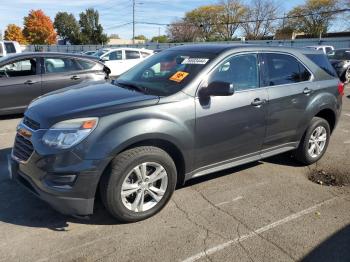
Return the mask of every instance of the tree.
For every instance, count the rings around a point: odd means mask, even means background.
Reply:
[[[253,40],[262,39],[270,34],[272,34],[275,32],[277,25],[275,19],[278,13],[278,7],[273,0],[252,0],[250,4],[246,8],[247,11],[244,17],[245,23],[241,24],[244,31],[245,37],[247,39]]]
[[[134,39],[136,40],[140,40],[147,41],[148,40],[146,36],[142,35],[138,35],[137,37],[136,35]]]
[[[221,0],[220,4],[223,8],[222,12],[220,16],[220,20],[219,23],[223,24],[222,26],[218,27],[220,29],[220,33],[223,39],[227,40],[231,40],[234,34],[240,25],[240,21],[242,21],[247,12],[247,8],[242,4],[241,0]]]
[[[31,10],[28,15],[29,16],[24,17],[24,26],[23,33],[27,40],[31,44],[55,44],[57,35],[54,29],[53,23],[49,17],[45,15],[42,10]]]
[[[59,36],[66,41],[68,41],[72,44],[80,44],[80,31],[79,24],[75,18],[73,14],[69,14],[66,12],[58,12],[55,17],[54,22],[54,26],[56,29]]]
[[[293,17],[288,19],[287,24],[292,28],[299,32],[302,32],[306,34],[314,37],[318,37],[323,33],[327,33],[330,26],[331,21],[335,19],[338,13],[332,12],[337,9],[338,0],[307,0],[306,4],[297,6],[288,13],[288,17]]]
[[[166,35],[162,35],[160,36],[156,36],[151,39],[151,42],[164,43],[168,43],[169,41],[168,37]]]
[[[120,39],[120,36],[117,34],[111,34],[109,37],[109,39]]]
[[[167,29],[167,33],[171,42],[194,42],[199,34],[199,32],[198,27],[190,23],[184,19],[181,19],[171,23]]]
[[[82,42],[82,44],[102,44],[107,43],[108,39],[107,35],[103,33],[103,28],[101,24],[99,22],[99,15],[98,11],[93,9],[94,8],[89,8],[91,9],[88,9],[84,12],[80,13],[80,18],[79,22],[81,29],[81,35],[80,39]]]
[[[201,37],[203,41],[208,41],[217,40],[220,36],[219,31],[220,31],[219,27],[221,27],[220,21],[220,17],[224,10],[224,7],[221,5],[205,5],[207,6],[202,6],[195,9],[185,14],[185,21],[197,27],[197,28],[200,33],[199,37]]]
[[[27,42],[23,34],[22,29],[18,26],[14,24],[9,24],[6,29],[5,31],[4,38],[5,40],[16,41],[21,44],[26,44]]]

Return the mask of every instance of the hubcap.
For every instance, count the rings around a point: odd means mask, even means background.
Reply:
[[[168,183],[168,178],[167,173],[163,166],[157,163],[151,162],[146,162],[148,163],[143,163],[133,168],[126,177],[122,185],[121,191],[121,195],[122,201],[125,207],[130,210],[134,212],[143,212],[148,210],[156,206],[163,197],[166,191]]]
[[[347,79],[345,79],[346,83],[350,83],[350,67],[346,72],[345,78]]]
[[[312,133],[311,138],[310,136],[308,151],[309,155],[313,158],[316,158],[321,155],[325,147],[327,140],[327,133],[326,129],[322,126],[318,126]]]

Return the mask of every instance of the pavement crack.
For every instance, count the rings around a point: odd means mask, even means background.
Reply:
[[[250,261],[254,262],[254,260],[251,256],[248,250],[244,247],[242,242],[241,241],[237,241],[239,246],[241,247],[248,257]],[[241,224],[239,223],[238,223],[236,228],[237,236],[238,234],[238,239],[241,239],[241,235],[239,229],[239,228]]]
[[[277,244],[271,240],[265,237],[258,233],[252,228],[247,224],[240,219],[228,212],[220,207],[216,205],[212,202],[199,190],[194,186],[191,188],[198,193],[207,203],[219,211],[227,215],[236,221],[244,226],[244,227],[255,235],[266,241],[277,248],[278,249],[287,256],[293,261],[297,261],[296,259],[285,250]],[[240,242],[240,238],[237,242],[239,243]]]
[[[202,224],[198,223],[198,222],[191,218],[190,214],[184,209],[180,207],[174,199],[170,200],[172,201],[177,209],[184,214],[187,220],[196,226],[200,228],[206,232],[205,235],[205,237],[203,239],[203,252],[208,260],[212,262],[214,260],[212,260],[207,252],[207,241],[209,238],[209,233],[211,233],[223,239],[228,240],[228,238],[219,233],[213,231],[208,228]]]

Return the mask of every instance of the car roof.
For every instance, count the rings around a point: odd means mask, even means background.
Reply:
[[[22,53],[10,54],[10,55],[3,57],[0,60],[1,64],[3,62],[9,61],[20,58],[40,57],[48,57],[46,56],[55,57],[62,57],[79,58],[91,60],[93,60],[96,62],[98,62],[98,58],[94,58],[94,57],[82,54],[63,53],[57,52],[24,52]]]
[[[125,50],[138,51],[151,52],[154,50],[151,50],[143,48],[139,48],[123,47],[117,47],[115,48],[101,48],[100,50],[112,51],[119,50]]]
[[[188,45],[184,45],[173,47],[166,50],[181,51],[185,51],[204,52],[216,54],[220,54],[232,50],[239,49],[243,49],[243,51],[260,51],[283,52],[292,53],[297,52],[305,54],[321,54],[317,51],[312,49],[304,48],[299,48],[280,46],[255,45],[246,44],[192,44]]]

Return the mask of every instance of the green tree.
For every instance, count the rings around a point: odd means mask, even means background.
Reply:
[[[102,44],[107,43],[108,39],[107,35],[103,33],[103,28],[101,24],[99,22],[99,15],[98,11],[93,9],[94,8],[89,8],[91,9],[88,9],[84,12],[80,13],[80,18],[79,22],[81,30],[80,39],[83,45],[84,44]]]
[[[138,35],[137,37],[136,35],[134,39],[137,40],[142,40],[147,41],[148,40],[146,36],[142,35]]]
[[[164,43],[168,43],[169,41],[168,37],[166,36],[168,35],[163,35],[159,36],[156,36],[151,39],[151,42]]]
[[[288,17],[295,17],[293,18],[288,18],[287,25],[292,28],[296,31],[304,33],[314,37],[319,37],[322,33],[327,33],[329,28],[332,21],[336,18],[337,14],[332,11],[337,9],[338,4],[338,0],[307,0],[305,4],[297,6],[288,13]]]
[[[69,14],[66,12],[58,12],[55,17],[54,22],[54,26],[56,29],[59,36],[66,41],[68,41],[72,44],[80,44],[80,31],[79,24],[75,18],[73,14]]]

